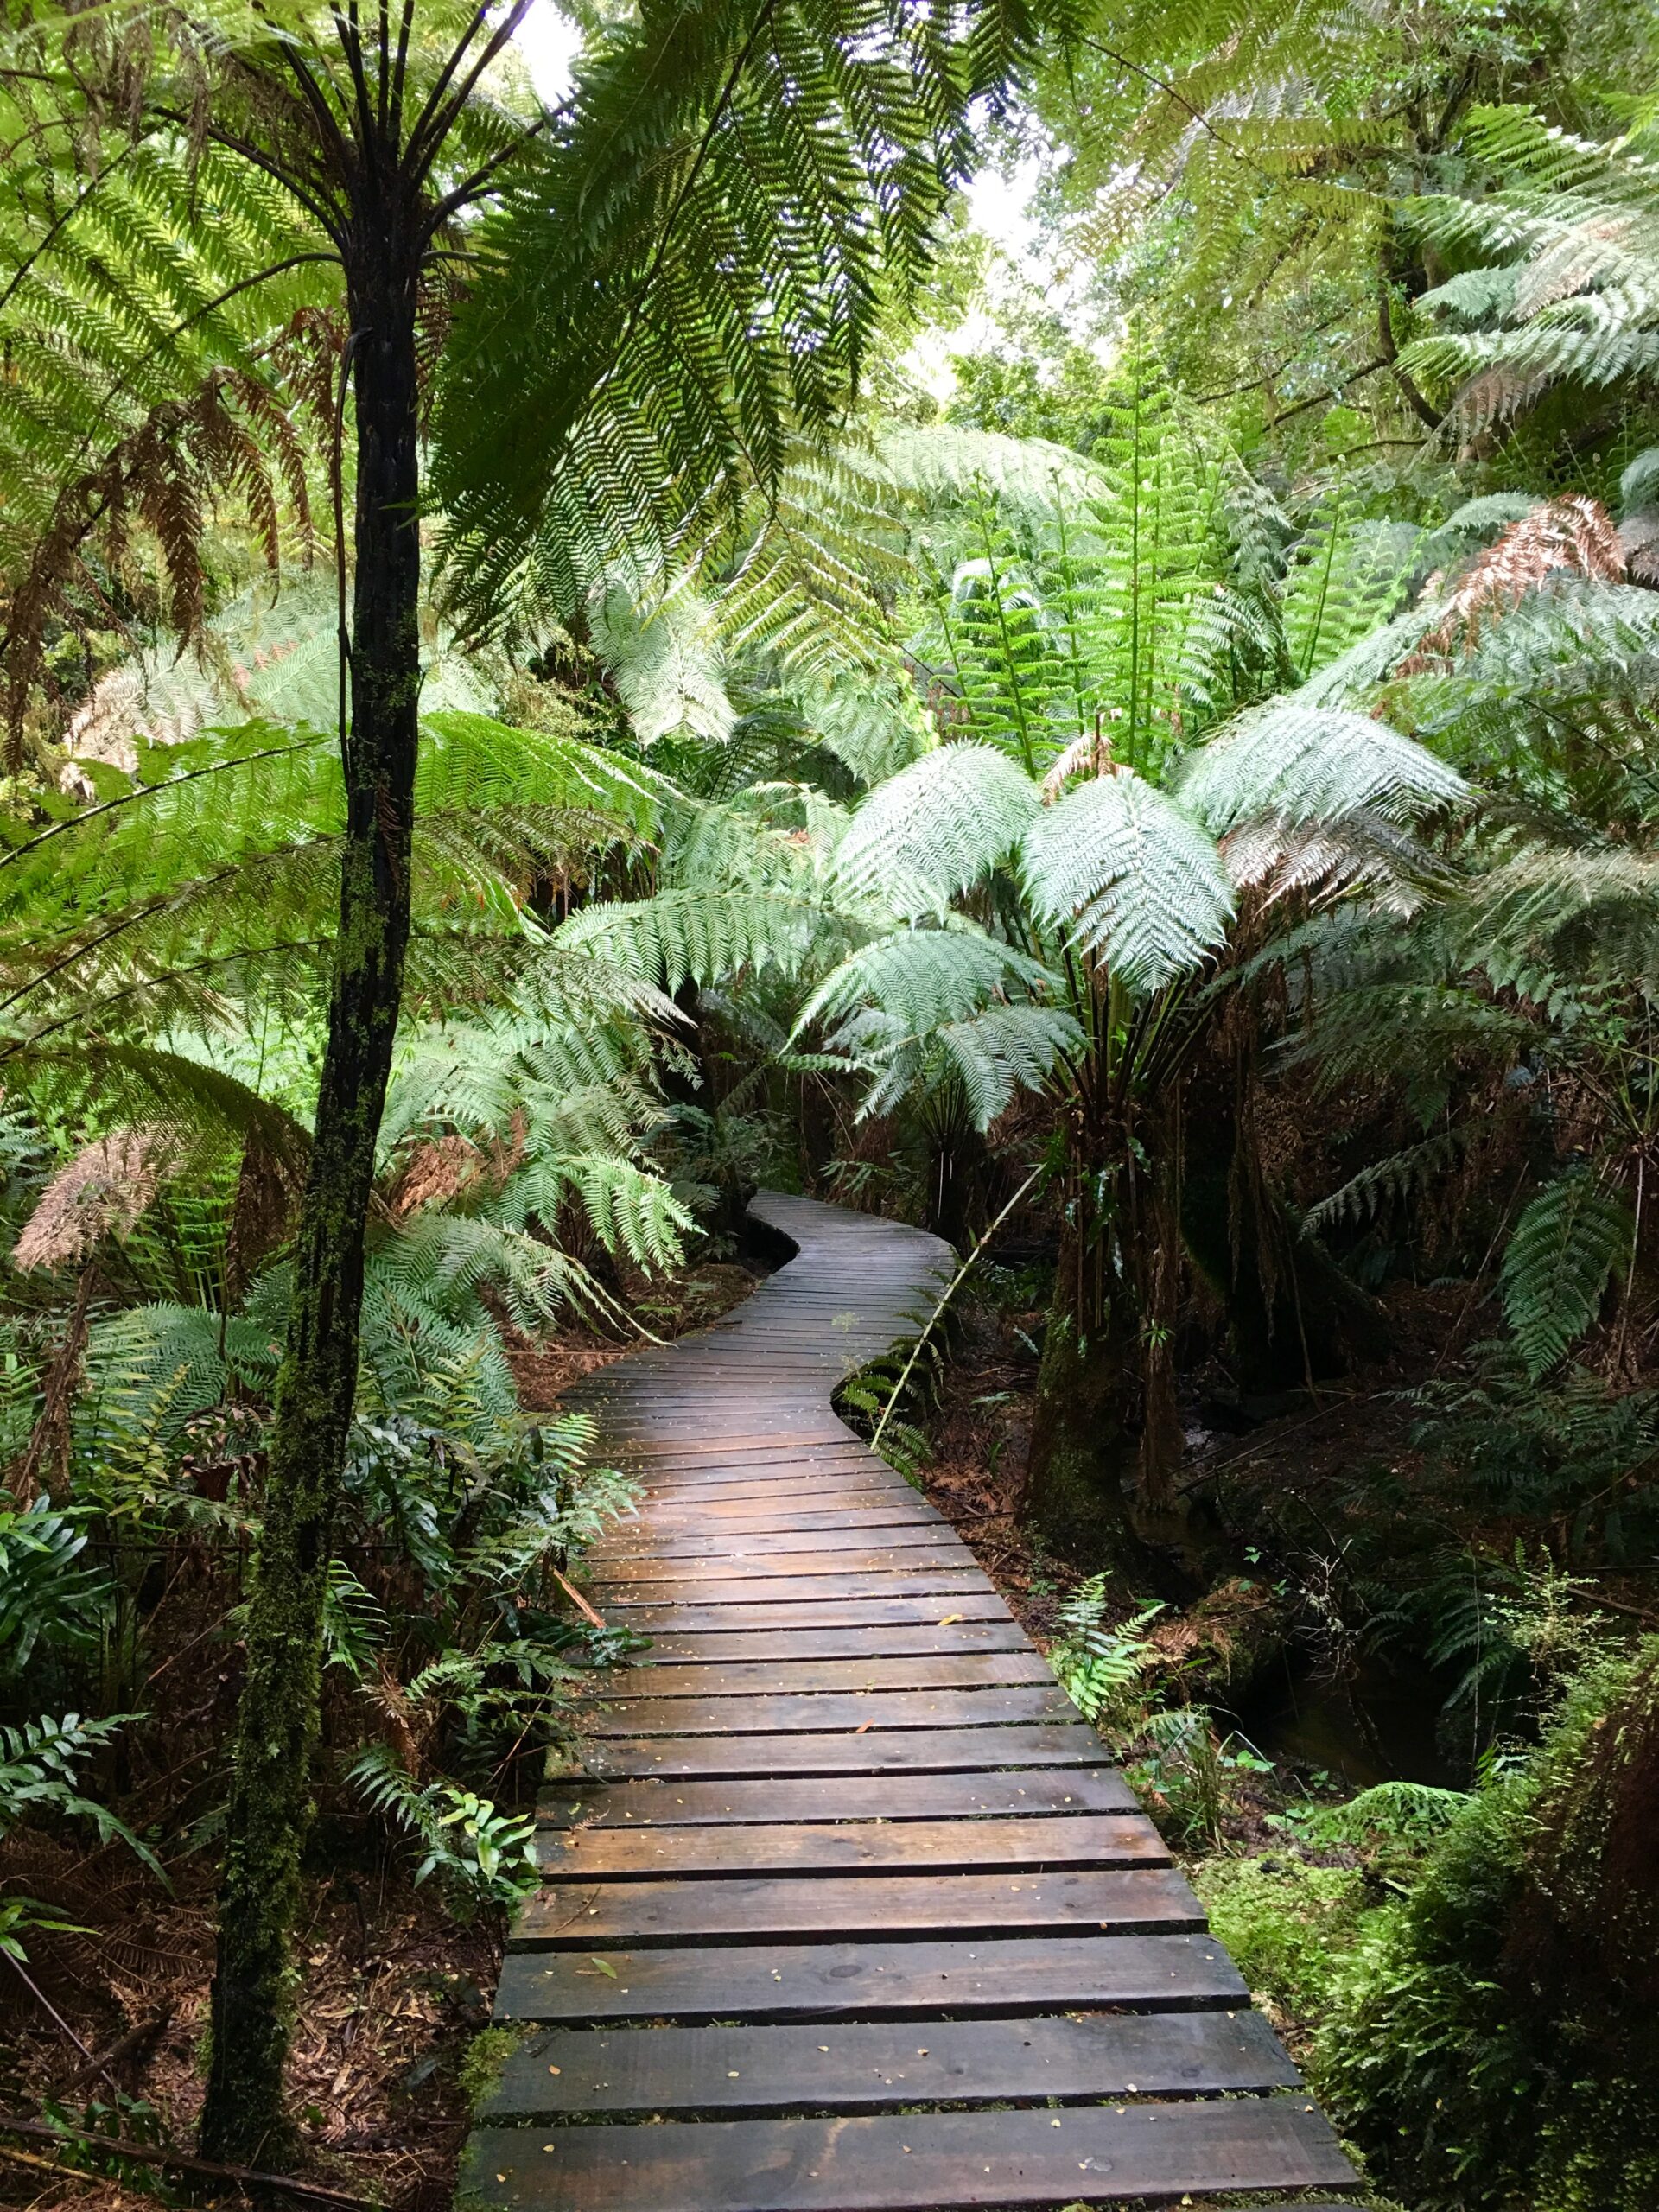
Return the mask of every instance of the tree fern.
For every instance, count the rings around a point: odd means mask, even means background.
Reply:
[[[1179,787],[1183,805],[1218,835],[1253,816],[1274,816],[1290,824],[1338,821],[1344,816],[1369,810],[1400,822],[1433,807],[1457,804],[1469,797],[1461,776],[1423,747],[1373,717],[1338,709],[1311,707],[1294,695],[1240,715],[1192,759]]]

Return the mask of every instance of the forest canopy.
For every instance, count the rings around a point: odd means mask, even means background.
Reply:
[[[1659,1234],[1645,1169],[1659,1134],[1659,61],[1648,16],[1598,0],[1252,1],[789,0],[575,10],[569,88],[547,88],[548,4],[261,5],[16,7],[0,26],[0,2006],[5,2102],[100,2190],[137,2171],[111,2139],[436,2202],[464,2122],[461,2054],[509,1910],[534,1883],[537,1784],[575,1745],[583,1685],[628,1652],[582,1593],[582,1554],[631,1501],[569,1387],[596,1365],[711,1319],[772,1264],[745,1210],[763,1187],[925,1226],[957,1249],[961,1290],[842,1405],[968,1536],[1160,1821],[1383,2202],[1425,2212],[1643,2212],[1659,2177],[1654,1856],[1638,1847],[1659,1771]],[[413,2022],[341,2102],[348,2048],[311,2039],[304,1993],[361,1982],[372,1891]],[[988,175],[1020,217],[1002,239],[981,222]]]

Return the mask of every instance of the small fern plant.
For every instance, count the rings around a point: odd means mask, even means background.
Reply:
[[[1059,1618],[1064,1635],[1047,1654],[1058,1681],[1087,1720],[1113,1737],[1128,1738],[1146,1725],[1149,1706],[1145,1680],[1158,1659],[1145,1631],[1164,1608],[1160,1602],[1142,1606],[1124,1621],[1112,1624],[1107,1618],[1109,1577],[1103,1573],[1088,1579],[1061,1609]]]
[[[416,1780],[391,1745],[377,1743],[353,1760],[347,1776],[372,1810],[410,1836],[422,1853],[414,1878],[417,1885],[435,1874],[457,1915],[467,1918],[486,1908],[512,1909],[537,1885],[534,1818],[502,1810],[489,1798],[441,1780],[423,1784]]]

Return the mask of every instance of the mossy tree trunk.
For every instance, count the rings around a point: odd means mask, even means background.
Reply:
[[[366,171],[355,207],[347,253],[357,461],[350,718],[343,745],[346,804],[337,946],[310,1165],[297,1225],[287,1342],[275,1390],[264,1523],[247,1619],[245,1676],[235,1742],[213,1998],[211,2066],[200,2133],[212,2155],[266,2163],[284,2133],[283,2078],[291,2027],[290,1941],[298,1908],[318,1719],[322,1618],[338,1493],[357,1380],[365,1225],[398,1011],[408,932],[419,683],[418,408],[415,302],[422,258],[421,208],[392,164],[378,178]]]
[[[1145,1575],[1161,1559],[1194,1565],[1192,1535],[1177,1482],[1183,1446],[1173,1349],[1185,1260],[1180,1224],[1183,1074],[1158,1053],[1139,1054],[1135,1027],[1141,1012],[1114,1014],[1113,1066],[1102,1055],[1083,1071],[1070,1117],[1062,1236],[1033,1409],[1025,1500],[1027,1519],[1052,1549],[1089,1565]],[[1155,1042],[1164,1025],[1146,1020]]]
[[[1069,1192],[1033,1408],[1026,1491],[1026,1516],[1049,1548],[1098,1567],[1119,1561],[1135,1550],[1123,1480],[1134,1450],[1125,1412],[1132,1374],[1135,1338],[1128,1286],[1111,1267],[1115,1242],[1096,1177],[1084,1177]]]

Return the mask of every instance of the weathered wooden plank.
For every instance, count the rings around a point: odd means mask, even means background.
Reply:
[[[1012,1815],[1030,1817],[1138,1810],[1135,1796],[1115,1767],[1014,1768],[993,1771],[899,1772],[816,1777],[591,1781],[556,1783],[538,1809],[543,1818],[561,1827],[578,1821],[591,1826],[630,1829],[758,1824],[770,1821],[816,1823],[983,1818]]]
[[[812,1510],[797,1503],[767,1509],[716,1507],[702,1504],[671,1510],[653,1505],[645,1522],[623,1522],[590,1557],[707,1556],[704,1548],[849,1549],[899,1540],[887,1532],[905,1531],[902,1541],[913,1541],[909,1532],[925,1529],[937,1537],[950,1529],[938,1511],[896,1497],[891,1503]]]
[[[1167,1864],[1171,1853],[1151,1821],[1138,1814],[987,1819],[870,1821],[836,1824],[793,1823],[707,1828],[587,1827],[557,1832],[543,1829],[537,1837],[540,1863],[550,1879],[578,1882],[663,1877],[723,1877],[741,1872],[966,1872],[992,1868]]]
[[[923,2031],[902,2022],[847,2022],[828,2030],[800,2025],[547,2031],[531,2034],[513,2050],[480,2117],[496,2124],[600,2114],[758,2112],[770,2108],[848,2111],[898,2106],[1258,2092],[1300,2086],[1300,2075],[1260,2014],[1240,2011],[934,2022]]]
[[[958,1621],[944,1627],[933,1622],[863,1626],[657,1634],[634,1664],[665,1674],[689,1664],[714,1665],[854,1660],[874,1663],[890,1659],[961,1654],[1025,1654],[1032,1649],[1023,1630],[1009,1618],[1000,1621]]]
[[[861,2015],[871,2018],[1044,2011],[1105,2005],[1144,2007],[1241,2006],[1248,2001],[1243,1984],[1218,1942],[1187,1935],[1096,1936],[957,1942],[828,1942],[582,1952],[510,1952],[503,1963],[496,2005],[497,2018],[552,2022],[639,2018],[778,2020]]]
[[[759,1694],[774,1695],[1039,1685],[1051,1688],[1054,1679],[1047,1662],[1028,1648],[998,1653],[970,1652],[926,1656],[865,1657],[733,1662],[722,1664],[639,1664],[614,1675],[608,1688],[611,1697],[747,1699]]]
[[[1012,1723],[1065,1722],[1076,1718],[1076,1708],[1052,1678],[1047,1683],[878,1691],[864,1694],[774,1694],[754,1693],[738,1697],[619,1696],[580,1709],[579,1724],[584,1733],[596,1738],[766,1734],[809,1732],[993,1727]]]
[[[857,2116],[834,2120],[723,2121],[716,2125],[582,2128],[480,2131],[466,2179],[486,2203],[556,2212],[680,2212],[715,2205],[728,2212],[969,2212],[969,2209],[1351,2185],[1355,2178],[1327,2123],[1306,2099],[1294,2095],[1221,2102],[1075,2107],[1058,2115],[1033,2111]]]
[[[605,1586],[599,1593],[602,1609],[620,1612],[624,1605],[661,1606],[682,1605],[769,1605],[784,1601],[775,1593],[785,1590],[791,1601],[877,1599],[887,1597],[921,1597],[951,1601],[948,1610],[959,1610],[957,1599],[995,1594],[988,1580],[976,1567],[953,1566],[945,1559],[931,1567],[821,1574],[772,1561],[765,1573],[734,1578],[677,1577]]]
[[[792,1590],[786,1599],[751,1596],[741,1601],[711,1600],[705,1592],[686,1601],[610,1603],[610,1611],[644,1635],[746,1631],[786,1631],[906,1625],[953,1626],[960,1623],[992,1622],[1006,1627],[1013,1619],[1005,1600],[988,1584],[950,1592],[932,1588],[893,1592],[882,1586],[861,1583],[832,1593],[812,1595]]]
[[[933,1541],[918,1541],[874,1548],[865,1536],[855,1549],[829,1547],[767,1553],[734,1543],[709,1556],[688,1555],[633,1560],[607,1555],[594,1557],[584,1569],[584,1578],[592,1586],[607,1589],[666,1583],[691,1586],[744,1580],[877,1575],[958,1574],[976,1571],[969,1554],[953,1534]]]
[[[1044,1765],[1085,1766],[1104,1763],[1108,1754],[1096,1734],[1079,1723],[983,1728],[890,1729],[840,1734],[829,1732],[791,1734],[607,1739],[592,1744],[586,1756],[589,1773],[601,1780],[654,1775],[693,1777],[849,1774]]]
[[[880,1495],[865,1492],[840,1493],[846,1502],[817,1510],[787,1499],[773,1506],[747,1501],[729,1504],[704,1500],[685,1506],[651,1505],[648,1528],[636,1534],[632,1522],[625,1522],[607,1546],[619,1548],[655,1541],[678,1542],[689,1535],[709,1540],[849,1530],[942,1525],[942,1518],[934,1509],[917,1505],[909,1497],[895,1495],[885,1503]]]
[[[1185,1878],[1168,1866],[1084,1871],[827,1875],[808,1879],[739,1876],[721,1879],[552,1884],[531,1896],[521,1908],[510,1940],[515,1950],[856,1937],[1020,1936],[1065,1931],[1173,1933],[1203,1927],[1204,1913]]]

